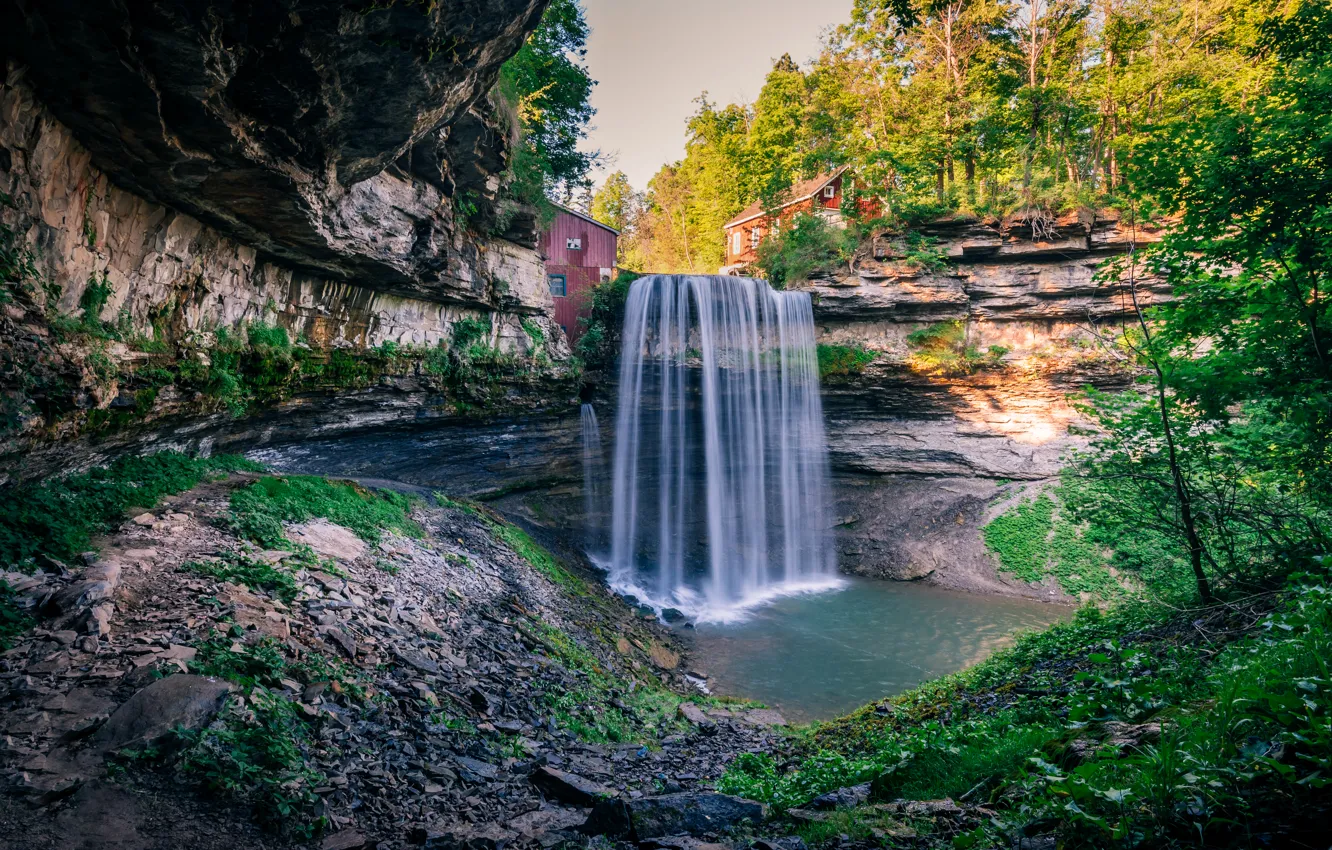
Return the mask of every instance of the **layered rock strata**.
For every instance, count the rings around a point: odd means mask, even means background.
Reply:
[[[1057,476],[1071,451],[1085,444],[1085,425],[1073,404],[1084,388],[1121,389],[1134,377],[1107,342],[1132,315],[1134,295],[1144,306],[1169,296],[1164,282],[1127,262],[1129,247],[1159,240],[1159,231],[1136,228],[1111,211],[1035,221],[986,222],[959,218],[933,222],[909,239],[881,236],[859,254],[849,270],[810,282],[820,343],[865,348],[878,355],[861,373],[825,379],[824,400],[837,497],[839,561],[847,571],[994,592],[1062,598],[1055,588],[1030,588],[1004,578],[985,549],[978,529],[997,512],[1002,493]],[[948,359],[932,356],[919,341],[921,331],[949,328]]]

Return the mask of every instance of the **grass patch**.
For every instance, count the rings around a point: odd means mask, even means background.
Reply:
[[[1063,591],[1071,595],[1087,594],[1101,598],[1110,598],[1122,592],[1122,588],[1108,570],[1109,560],[1098,543],[1087,537],[1085,526],[1076,522],[1055,495],[1043,493],[1034,499],[1024,499],[983,527],[982,534],[987,547],[999,559],[1000,569],[1025,582],[1035,583],[1054,575]]]
[[[816,348],[820,380],[832,377],[847,377],[863,374],[866,367],[876,359],[878,353],[856,346],[818,344]]]
[[[63,478],[27,484],[9,489],[4,495],[0,521],[0,564],[31,572],[40,556],[69,564],[90,547],[93,536],[105,533],[123,521],[131,508],[151,509],[165,496],[190,490],[204,480],[235,471],[258,471],[263,467],[236,456],[193,458],[173,451],[122,458],[106,467]]]
[[[227,552],[215,560],[190,561],[183,564],[181,568],[187,571],[242,585],[253,590],[264,590],[289,605],[299,592],[299,586],[291,570],[256,559],[244,552]]]
[[[514,525],[488,512],[481,516],[495,537],[507,545],[521,558],[526,561],[536,570],[567,590],[580,591],[586,590],[582,581],[567,571],[551,553],[531,538],[526,532]]]
[[[265,477],[233,493],[230,500],[229,524],[237,534],[267,548],[291,547],[285,535],[284,523],[298,523],[317,518],[325,519],[349,529],[368,542],[377,543],[386,529],[412,537],[421,537],[424,531],[409,515],[413,504],[411,497],[388,490],[372,490],[349,481],[337,481],[315,476]]]

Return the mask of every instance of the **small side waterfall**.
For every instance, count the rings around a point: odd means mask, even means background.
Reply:
[[[827,452],[820,397],[811,301],[807,293],[773,291],[765,282],[737,277],[656,275],[639,279],[631,287],[626,308],[615,435],[610,565],[612,582],[660,606],[674,606],[702,620],[725,620],[774,595],[836,587],[835,557],[828,536]]]
[[[604,510],[605,500],[603,490],[606,477],[604,473],[605,462],[598,420],[593,406],[585,402],[581,407],[581,431],[586,541],[588,553],[595,555],[603,551],[605,546],[604,533]]]

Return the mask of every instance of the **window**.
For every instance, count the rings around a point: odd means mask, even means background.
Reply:
[[[737,255],[741,253],[742,249],[742,235],[741,231],[737,229],[733,234],[732,243],[732,254]]]
[[[831,184],[828,185],[823,188],[823,197],[829,199],[836,197],[836,187]]]
[[[548,282],[551,295],[555,297],[566,297],[567,293],[567,279],[565,275],[548,275]]]
[[[569,250],[581,250],[581,238],[570,237],[566,239],[566,248]]]
[[[762,231],[760,227],[755,227],[750,232],[750,243],[751,247],[756,249],[759,245],[762,237]]]

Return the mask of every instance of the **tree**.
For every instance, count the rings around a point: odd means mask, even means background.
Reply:
[[[631,263],[632,250],[636,243],[636,232],[644,202],[642,194],[635,191],[623,171],[617,171],[610,175],[592,197],[590,211],[592,217],[620,231],[617,253],[617,263],[622,266],[627,266]]]
[[[571,197],[575,190],[588,185],[587,174],[599,158],[597,153],[579,150],[595,111],[589,103],[594,83],[585,65],[586,41],[589,32],[579,0],[552,0],[539,25],[516,54],[502,66],[495,94],[511,108],[520,138],[513,156],[510,192],[519,202],[546,207],[548,197]]]

